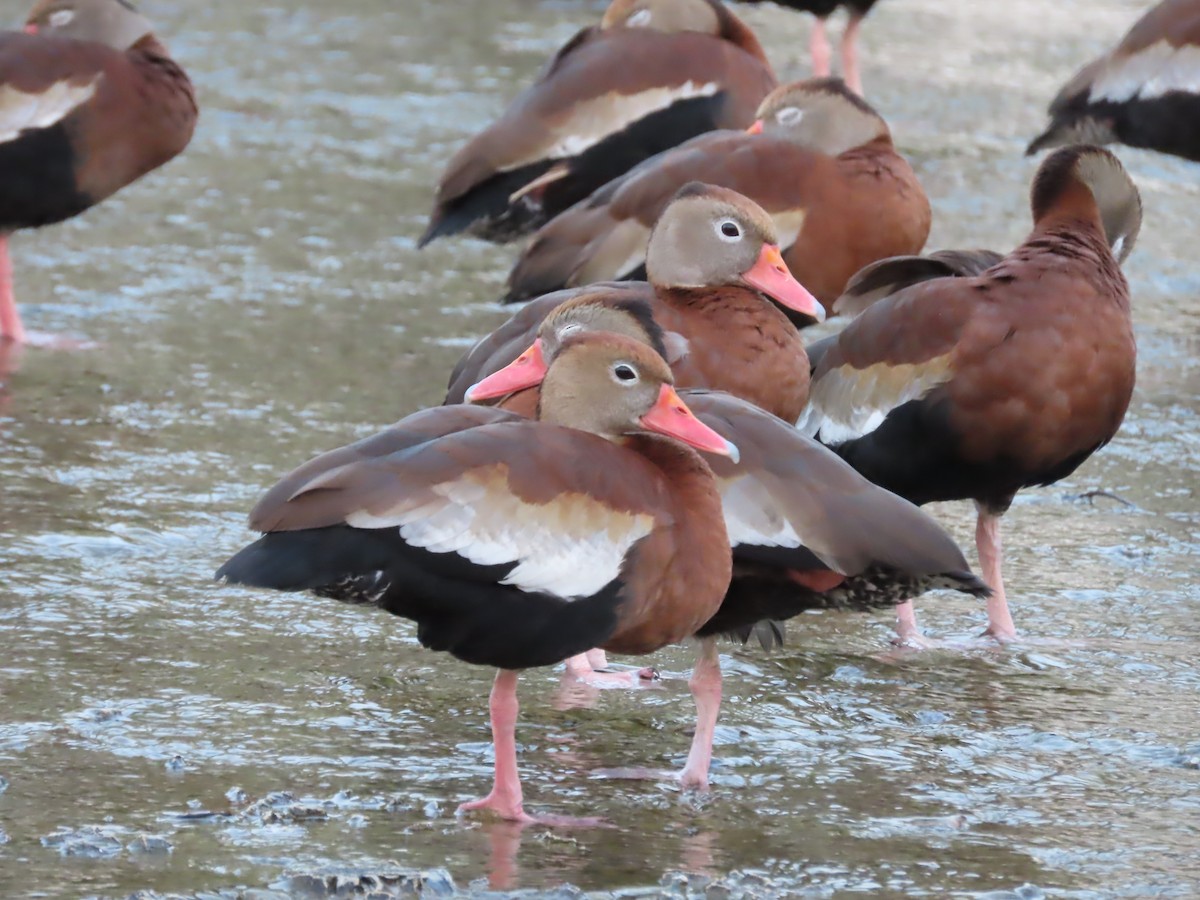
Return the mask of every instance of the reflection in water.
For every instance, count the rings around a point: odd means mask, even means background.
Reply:
[[[506,317],[494,308],[513,250],[461,239],[414,251],[441,163],[599,6],[548,0],[332,5],[305,0],[282,7],[160,0],[153,18],[197,83],[204,112],[194,144],[183,157],[74,222],[25,235],[15,248],[26,325],[93,336],[102,350],[0,355],[0,719],[0,883],[52,896],[123,896],[140,889],[188,893],[278,883],[285,873],[446,867],[458,882],[525,888],[573,882],[590,890],[657,883],[667,871],[773,879],[777,892],[961,895],[1031,883],[1058,895],[1190,895],[1199,804],[1196,643],[1200,367],[1196,365],[1195,168],[1180,161],[1120,150],[1143,192],[1147,225],[1130,263],[1140,354],[1138,394],[1123,432],[1066,484],[1017,497],[1007,541],[1011,598],[1024,631],[1051,643],[894,654],[888,619],[808,615],[792,623],[783,653],[724,647],[725,697],[716,735],[712,790],[701,797],[668,782],[598,778],[598,769],[682,767],[694,718],[687,646],[655,655],[665,679],[648,691],[564,691],[555,670],[523,676],[518,744],[531,808],[605,817],[615,827],[551,832],[451,816],[457,802],[486,790],[490,768],[486,698],[492,674],[422,650],[405,622],[311,598],[215,590],[213,568],[246,540],[245,511],[290,467],[438,400],[461,347]],[[1020,156],[1057,84],[1126,29],[1133,16],[1125,0],[948,4],[938,0],[879,3],[865,32],[866,86],[934,199],[934,246],[1013,246],[1029,228],[1026,191],[1035,163]],[[810,19],[767,6],[745,8],[785,75],[806,39]],[[980,625],[975,602],[947,595],[924,600],[921,618],[937,636],[969,642]],[[932,509],[970,545],[966,504]],[[1070,500],[1100,486],[1136,505]]]

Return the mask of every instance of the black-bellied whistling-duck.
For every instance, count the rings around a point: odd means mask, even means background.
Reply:
[[[858,59],[857,40],[862,21],[878,0],[771,0],[778,5],[812,13],[816,18],[810,38],[810,51],[814,76],[821,77],[831,75],[832,51],[825,20],[841,6],[847,9],[848,19],[841,43],[841,50],[843,77],[851,89],[861,95],[863,91]],[[761,3],[765,0],[742,0],[746,2]]]
[[[88,209],[180,153],[189,142],[198,116],[191,83],[155,36],[151,24],[123,0],[40,0],[29,14],[24,32],[0,32],[0,340],[27,340],[14,300],[7,238],[13,231],[61,222]]]
[[[647,309],[660,327],[673,336],[667,354],[680,387],[710,387],[738,395],[794,423],[807,401],[808,367],[800,334],[767,296],[799,316],[822,319],[823,308],[789,273],[780,256],[773,222],[757,204],[730,190],[696,183],[683,186],[663,212],[648,241],[647,264],[649,283],[608,284],[550,294],[531,303],[466,354],[454,370],[445,402],[462,402],[466,389],[484,376],[510,363],[533,343],[543,319],[563,301],[581,293],[641,300],[642,306],[623,305],[623,309]]]
[[[810,405],[800,426],[817,435],[870,480],[920,505],[934,500],[972,499],[978,508],[976,539],[984,578],[995,592],[989,601],[989,634],[1003,641],[1015,636],[1002,582],[999,519],[1020,489],[1062,480],[1114,436],[1124,417],[1133,390],[1136,357],[1128,288],[1119,263],[1131,250],[1141,223],[1140,195],[1116,157],[1100,147],[1076,146],[1054,152],[1040,166],[1030,195],[1035,228],[1024,243],[979,276],[928,280],[874,303],[842,332],[814,370]],[[911,607],[901,607],[901,638],[919,643]]]
[[[537,422],[497,409],[451,406],[417,412],[377,435],[309,461],[268,491],[251,513],[251,527],[265,535],[222,566],[216,576],[238,584],[318,594],[381,608],[417,622],[420,642],[469,662],[500,668],[491,697],[496,779],[489,795],[462,808],[490,808],[509,820],[530,821],[523,809],[514,742],[517,669],[551,664],[595,646],[623,653],[648,653],[693,634],[716,612],[728,586],[732,563],[712,471],[688,444],[711,452],[737,454],[735,448],[693,417],[672,389],[668,364],[648,346],[620,335],[569,337],[545,378]],[[680,777],[689,784],[707,780],[707,757],[697,750]],[[716,707],[701,706],[697,733],[711,732]]]
[[[1200,0],[1163,0],[1140,18],[1114,50],[1087,64],[1069,80],[1049,106],[1051,124],[1029,145],[1027,153],[1082,141],[1097,144],[1118,142],[1200,161]]]
[[[430,222],[419,244],[462,231],[501,243],[522,236],[645,159],[701,133],[719,128],[744,128],[752,122],[759,102],[777,83],[755,34],[718,0],[613,0],[599,25],[582,30],[557,53],[532,86],[517,97],[499,119],[475,136],[452,158],[439,183]]]
[[[764,99],[753,132],[722,131],[704,135],[652,158],[553,219],[538,232],[509,275],[509,301],[519,301],[551,291],[608,279],[631,277],[643,267],[650,229],[672,197],[688,181],[697,180],[733,189],[758,203],[774,219],[789,270],[824,304],[831,304],[841,293],[848,279],[865,265],[881,258],[919,252],[928,235],[932,216],[928,200],[909,164],[895,151],[886,122],[838,79],[817,79],[781,87]]]
[[[740,448],[737,463],[712,458],[734,560],[733,581],[718,613],[696,633],[703,638],[729,632],[745,638],[756,624],[787,619],[807,610],[832,608],[864,610],[892,606],[931,588],[946,587],[984,597],[989,591],[973,574],[954,541],[929,517],[908,502],[868,482],[827,448],[804,436],[788,423],[728,393],[684,389],[681,394],[704,422]],[[565,341],[579,334],[611,329],[660,349],[667,342],[644,300],[597,295],[582,295],[559,306],[544,320],[537,336],[543,360],[553,363]],[[500,398],[504,408],[520,409],[524,398],[509,393],[516,386],[536,395],[538,373],[518,363],[493,373],[470,389],[472,401]],[[708,661],[695,678],[694,692],[720,692],[719,670]],[[571,671],[578,677],[596,678],[588,658],[575,657]]]

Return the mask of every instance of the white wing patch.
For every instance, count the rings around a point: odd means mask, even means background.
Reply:
[[[655,521],[651,515],[620,512],[585,494],[562,494],[545,504],[531,504],[516,496],[508,485],[505,467],[499,466],[471,470],[456,480],[440,483],[394,507],[374,513],[362,510],[347,517],[346,524],[361,528],[398,527],[406,543],[435,552],[453,552],[478,565],[517,564],[503,581],[524,591],[549,593],[567,599],[592,596],[618,576],[629,548],[652,531]]]
[[[717,82],[697,83],[690,80],[678,86],[654,88],[629,95],[612,93],[576,104],[572,107],[569,120],[570,132],[560,135],[543,156],[555,159],[570,158],[578,155],[610,135],[618,132],[646,116],[664,109],[679,101],[715,95],[721,87]],[[517,168],[535,160],[524,160],[513,164],[510,168]]]
[[[1174,91],[1200,94],[1200,47],[1191,44],[1175,47],[1164,39],[1132,55],[1113,61],[1093,82],[1089,96],[1092,101],[1103,100],[1120,103],[1135,99],[1153,99]]]
[[[782,513],[775,497],[765,484],[753,477],[718,479],[718,488],[721,496],[723,512],[731,546],[735,547],[745,544],[791,548],[798,548],[803,542],[793,525]]]
[[[0,85],[0,143],[14,140],[24,131],[49,127],[66,117],[71,111],[87,101],[94,95],[101,76],[97,75],[92,81],[81,85],[63,81],[55,82],[42,92],[27,93],[9,85]]]
[[[836,443],[860,437],[878,428],[891,411],[908,402],[922,397],[951,378],[952,374],[950,353],[916,364],[891,365],[880,363],[861,370],[846,366],[828,371],[813,384],[808,405],[797,423],[797,429],[811,437],[819,436],[824,443]]]

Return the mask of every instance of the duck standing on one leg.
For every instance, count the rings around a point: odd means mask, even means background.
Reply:
[[[490,794],[461,808],[490,808],[505,818],[528,823],[515,761],[516,671],[555,663],[596,646],[624,653],[648,653],[692,635],[715,613],[730,583],[731,556],[712,470],[691,447],[736,456],[736,448],[695,418],[671,388],[672,376],[666,362],[648,346],[618,335],[580,335],[567,340],[546,376],[537,421],[487,407],[444,406],[416,413],[371,438],[317,457],[287,476],[261,499],[251,514],[251,526],[265,535],[223,565],[216,576],[237,584],[316,594],[376,606],[416,622],[421,643],[471,663],[499,668],[491,698],[496,777]],[[688,785],[708,777],[703,736],[711,733],[718,709],[698,694],[697,748],[681,778]],[[711,650],[701,649],[701,666],[714,660]]]
[[[40,0],[30,12],[23,32],[0,32],[0,341],[25,342],[29,339],[15,305],[7,238],[13,231],[57,223],[76,216],[179,154],[190,141],[198,115],[191,82],[153,33],[152,24],[123,0]]]
[[[999,520],[1021,488],[1052,484],[1067,476],[1115,435],[1126,413],[1134,386],[1136,354],[1128,285],[1119,265],[1131,250],[1141,224],[1140,194],[1117,158],[1102,148],[1080,145],[1059,150],[1042,162],[1030,195],[1035,228],[1023,244],[979,276],[927,280],[874,303],[842,331],[816,364],[802,429],[817,435],[868,479],[918,504],[939,500],[972,499],[978,508],[976,542],[984,578],[994,592],[988,603],[989,635],[1001,641],[1016,637],[1002,580]],[[900,608],[900,639],[917,645],[921,640],[910,604]]]

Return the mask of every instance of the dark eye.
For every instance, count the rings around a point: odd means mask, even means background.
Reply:
[[[721,224],[721,233],[725,236],[731,238],[736,238],[740,236],[740,231],[736,224],[729,221],[727,221]]]
[[[613,375],[619,382],[629,383],[637,380],[637,374],[633,368],[625,364],[619,364],[613,368]]]

